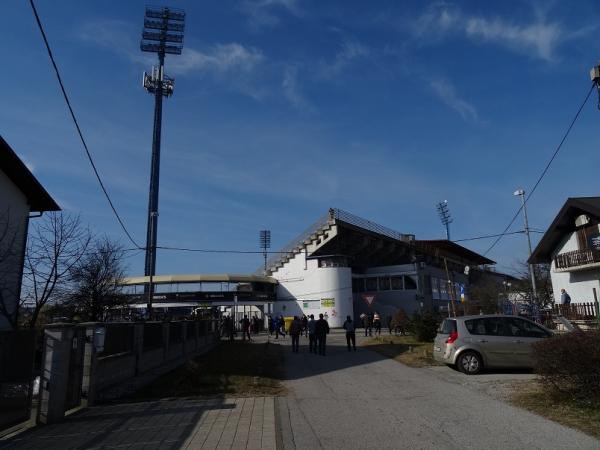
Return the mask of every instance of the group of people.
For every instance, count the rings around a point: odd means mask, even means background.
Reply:
[[[251,319],[245,314],[239,322],[243,340],[247,340],[252,341],[250,333],[257,334],[261,331],[261,321],[255,314]],[[228,337],[232,342],[236,334],[234,318],[228,315],[221,318],[220,329],[221,336]]]
[[[326,338],[329,333],[330,329],[329,325],[323,314],[319,314],[319,319],[315,320],[314,314],[309,316],[305,315],[301,318],[294,316],[289,328],[289,332],[292,339],[292,350],[295,354],[299,352],[299,344],[300,336],[304,334],[309,338],[309,352],[325,356],[326,354]]]
[[[381,334],[382,324],[381,317],[377,311],[373,313],[369,312],[360,315],[364,328],[365,336],[373,336],[373,329],[376,336],[380,336]],[[391,335],[392,325],[392,317],[388,316],[386,320],[388,329]]]

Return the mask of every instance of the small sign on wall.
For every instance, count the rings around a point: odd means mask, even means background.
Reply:
[[[331,308],[335,306],[335,299],[333,298],[322,298],[321,301],[321,307],[326,308]]]

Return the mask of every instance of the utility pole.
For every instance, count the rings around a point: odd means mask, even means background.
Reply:
[[[522,207],[524,218],[524,222],[525,232],[527,237],[529,256],[530,258],[532,254],[532,250],[528,220],[525,197],[525,192],[523,189],[519,189],[513,193],[516,196],[520,196],[522,201]],[[537,300],[537,290],[534,270],[533,266],[530,262],[528,265],[531,280],[533,300]]]
[[[449,224],[453,221],[450,214],[448,206],[448,202],[449,201],[445,200],[437,204],[438,214],[440,218],[442,223],[446,229],[446,239],[450,241],[450,237]]]
[[[144,25],[140,49],[145,52],[158,53],[158,66],[152,68],[151,74],[143,73],[143,86],[150,93],[154,95],[155,99],[151,169],[149,196],[145,268],[145,275],[150,281],[144,288],[148,298],[148,310],[150,315],[152,308],[152,279],[155,274],[156,262],[156,250],[157,234],[160,162],[161,129],[162,123],[162,104],[163,96],[167,97],[173,94],[175,80],[164,75],[164,62],[166,53],[180,55],[183,47],[183,36],[185,17],[185,12],[181,10],[166,8],[147,7],[145,12]]]

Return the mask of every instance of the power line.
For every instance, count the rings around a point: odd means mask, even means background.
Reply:
[[[571,131],[580,114],[588,100],[596,84],[593,82],[590,89],[562,138],[549,161],[526,198],[502,233],[497,238],[491,246],[484,252],[483,256],[486,256],[498,243],[510,228],[519,215],[524,206],[529,200],[546,174],[557,155]]]
[[[128,238],[137,248],[141,248],[132,237],[125,226],[112,201],[102,181],[98,171],[89,150],[72,107],[56,63],[53,56],[50,46],[36,8],[33,0],[30,0],[30,4],[32,8],[39,29],[42,35],[46,48],[54,69],[64,98],[69,110],[72,119],[74,123],[88,159],[91,165],[95,175],[106,198],[110,206],[120,225]]]
[[[157,246],[156,248],[160,250],[181,251],[188,252],[211,253],[239,254],[262,254],[266,252],[260,251],[252,251],[234,250],[212,249],[189,248],[183,247]],[[285,252],[267,251],[266,254],[286,254],[291,252]]]
[[[469,238],[467,238],[451,241],[454,242],[461,242],[477,240],[486,239],[508,235],[521,234],[525,232],[523,231],[517,231],[513,232],[508,232],[501,234],[486,235],[473,237]]]

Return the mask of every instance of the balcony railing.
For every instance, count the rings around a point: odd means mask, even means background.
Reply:
[[[591,249],[584,250],[580,250],[563,253],[556,256],[555,261],[555,269],[566,269],[589,264],[600,263],[600,251]]]

